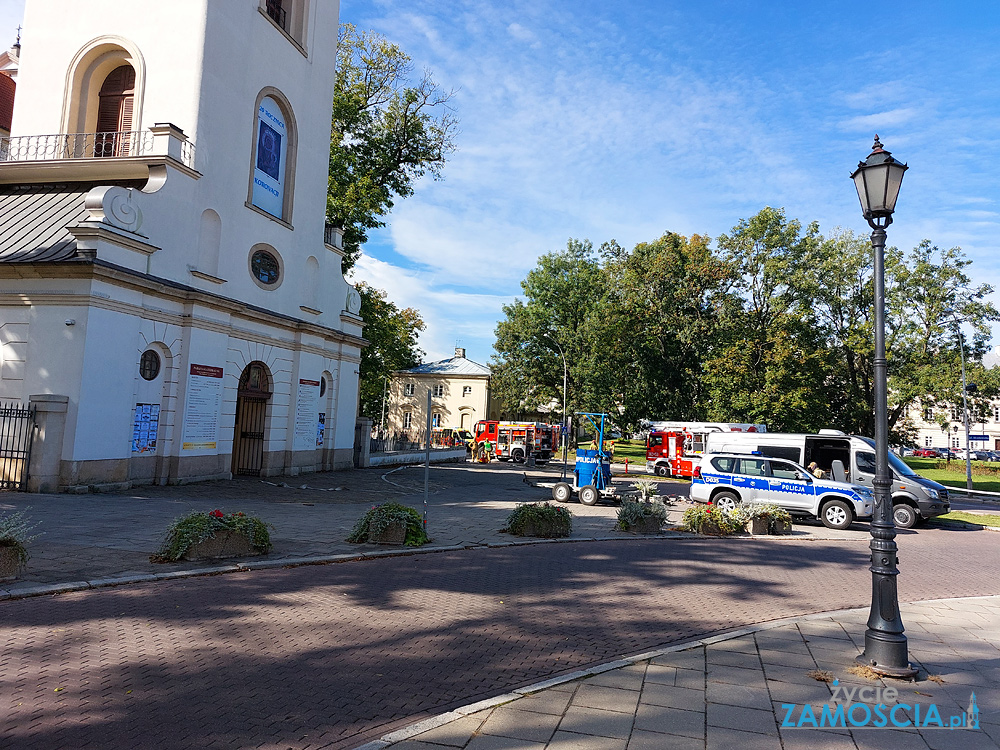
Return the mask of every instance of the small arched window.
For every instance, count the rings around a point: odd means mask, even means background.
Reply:
[[[249,204],[280,220],[290,223],[292,190],[294,173],[296,138],[294,118],[288,105],[276,90],[266,88],[258,98],[254,122]]]

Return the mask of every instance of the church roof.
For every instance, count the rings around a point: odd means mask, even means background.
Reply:
[[[450,359],[427,363],[400,372],[405,374],[420,375],[471,376],[491,376],[491,370],[487,367],[472,361],[464,357],[457,356]]]
[[[51,186],[33,186],[27,190],[17,189],[0,191],[0,263],[39,262],[50,262],[72,259],[76,253],[76,241],[66,228],[86,219],[85,197],[92,185]]]

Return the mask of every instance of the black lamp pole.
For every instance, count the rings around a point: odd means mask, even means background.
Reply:
[[[917,674],[908,661],[907,641],[899,611],[896,579],[898,575],[896,533],[892,515],[891,487],[892,483],[888,460],[887,366],[885,347],[885,280],[884,257],[887,226],[891,224],[898,191],[907,165],[899,163],[883,148],[876,134],[872,152],[853,174],[864,216],[872,229],[871,239],[874,253],[875,341],[874,368],[874,391],[876,470],[873,484],[875,507],[870,528],[871,542],[872,602],[865,635],[865,650],[856,660],[885,676],[910,677]]]

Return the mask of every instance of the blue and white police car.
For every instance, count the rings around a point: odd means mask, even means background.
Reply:
[[[692,482],[690,493],[691,499],[698,502],[712,502],[722,510],[731,510],[741,503],[774,504],[794,515],[817,517],[826,527],[834,529],[847,529],[855,520],[870,518],[874,508],[874,498],[871,490],[862,486],[816,478],[805,469],[792,461],[754,454],[718,453],[703,455]]]

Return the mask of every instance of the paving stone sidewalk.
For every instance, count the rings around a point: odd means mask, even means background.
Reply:
[[[26,509],[42,534],[30,547],[31,557],[27,570],[18,580],[0,584],[0,599],[187,575],[337,560],[374,555],[399,554],[402,550],[344,541],[356,522],[373,503],[395,500],[424,511],[423,466],[321,473],[271,479],[242,479],[177,486],[148,486],[113,494],[50,494],[0,493],[0,511]],[[508,515],[517,503],[550,500],[550,490],[524,483],[525,469],[507,464],[478,465],[462,462],[431,466],[427,509],[428,531],[434,542],[420,549],[424,552],[462,547],[495,546],[533,542],[501,533]],[[185,562],[155,565],[148,558],[158,547],[171,520],[190,512],[216,508],[259,516],[273,525],[273,549],[268,556],[214,564]],[[618,507],[606,504],[588,507],[572,501],[568,506],[575,517],[571,541],[634,537],[613,529]],[[847,532],[831,532],[819,525],[796,525],[796,537],[867,540],[867,527],[862,524]],[[658,480],[661,495],[687,494],[688,484]],[[534,478],[556,481],[559,467],[529,470]],[[672,510],[667,524],[678,524],[685,504],[679,502]],[[616,479],[621,491],[627,491],[634,478]]]
[[[854,657],[862,651],[867,608],[788,619],[642,655],[526,688],[424,721],[364,745],[358,750],[442,750],[458,748],[465,750],[792,750],[866,750],[876,748],[935,750],[1000,748],[1000,596],[907,603],[900,608],[907,628],[911,663],[920,670],[916,681],[874,679],[856,673]]]

